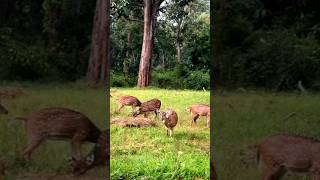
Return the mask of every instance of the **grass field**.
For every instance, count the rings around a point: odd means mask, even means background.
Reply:
[[[214,155],[216,162],[217,172],[221,180],[256,180],[261,179],[261,171],[258,167],[255,159],[256,155],[254,149],[250,149],[250,146],[254,145],[269,136],[278,133],[288,133],[304,135],[320,138],[320,95],[301,95],[290,93],[275,94],[263,92],[248,92],[246,93],[226,93],[215,96],[213,105],[214,109],[214,146]],[[308,179],[299,177],[287,177],[284,179]]]
[[[36,110],[47,107],[67,107],[81,112],[85,114],[102,130],[107,128],[106,119],[106,101],[105,90],[103,87],[94,89],[79,85],[72,84],[60,85],[49,85],[31,84],[19,85],[18,89],[21,89],[22,95],[12,98],[1,95],[1,102],[9,111],[9,115],[0,115],[0,167],[5,166],[7,179],[77,179],[79,178],[69,176],[71,170],[68,163],[67,159],[70,155],[71,150],[69,142],[63,141],[48,141],[44,143],[32,153],[31,162],[27,163],[20,158],[19,154],[27,143],[23,122],[17,121],[8,121],[14,117],[24,117]],[[79,179],[105,179],[105,167],[101,167],[92,170]],[[10,84],[12,90],[17,89],[16,85]],[[87,150],[93,145],[87,144],[84,148]],[[1,85],[0,90],[8,88],[4,85]]]
[[[164,125],[158,120],[160,126],[151,128],[123,128],[111,125],[111,152],[111,178],[115,179],[209,179],[210,170],[209,163],[210,132],[206,125],[206,120],[202,117],[195,126],[191,126],[191,115],[185,111],[185,108],[196,103],[204,103],[209,104],[209,92],[193,91],[183,91],[155,89],[146,89],[142,90],[134,89],[111,89],[119,95],[133,95],[143,102],[156,97],[162,101],[161,110],[172,108],[178,113],[178,123],[174,130],[173,137],[167,137]],[[127,107],[120,113],[114,113],[117,108],[115,96],[110,101],[111,107],[112,118],[127,117],[131,116],[132,107]],[[154,113],[148,116],[153,119]]]

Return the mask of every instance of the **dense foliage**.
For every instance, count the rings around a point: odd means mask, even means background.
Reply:
[[[36,1],[28,0],[5,0],[0,7],[0,76],[0,80],[73,80],[78,79],[84,76],[86,72],[89,55],[90,39],[92,28],[92,24],[95,6],[95,1],[75,0],[40,0]]]
[[[307,88],[312,89],[318,89],[320,80],[320,40],[319,1],[313,0],[304,0],[300,1],[288,0],[218,0],[213,2],[213,70],[217,86],[234,87],[246,87],[265,88],[275,90],[289,90],[296,89],[299,81]]]
[[[210,24],[209,13],[209,2],[205,0],[170,0],[163,3],[158,11],[152,59],[152,70],[151,85],[154,86],[164,88],[198,89],[209,88],[209,72],[208,74],[210,56],[209,39]],[[137,0],[128,2],[119,0],[113,1],[112,23],[111,28],[112,36],[111,35],[112,58],[111,86],[117,87],[136,86],[142,44],[143,32],[143,8],[142,1]],[[178,42],[181,50],[181,56],[180,63],[177,59],[177,46]],[[201,84],[193,85],[198,79]],[[179,27],[180,29],[180,36],[176,34]],[[182,75],[178,73],[183,69]]]
[[[0,10],[0,80],[17,80],[72,81],[85,77],[89,59],[92,26],[96,0],[87,1],[81,0],[4,0]],[[152,64],[154,76],[152,86],[161,86],[171,88],[208,88],[209,40],[209,4],[207,0],[168,0],[163,3],[158,11],[155,34]],[[143,1],[139,0],[130,1],[120,0],[113,0],[111,6],[111,59],[112,63],[111,80],[111,86],[136,86],[142,44],[143,30]],[[178,70],[178,64],[184,67],[186,73],[183,77],[177,76],[171,76],[170,84],[163,84],[159,85],[158,78],[161,72],[174,73]],[[205,83],[199,87],[194,86],[190,87],[188,83],[181,84],[186,78],[193,79],[192,71],[194,71],[200,81]],[[181,62],[177,63],[177,42],[181,50]],[[180,25],[181,33],[177,36],[177,21]],[[204,76],[199,77],[200,71]]]

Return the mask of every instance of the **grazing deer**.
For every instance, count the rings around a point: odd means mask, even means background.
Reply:
[[[135,117],[141,114],[144,114],[144,117],[147,117],[147,114],[150,112],[154,112],[156,116],[155,115],[155,119],[160,111],[161,103],[162,102],[158,99],[152,99],[148,101],[142,103],[138,109],[139,110],[134,111],[133,113],[133,117]]]
[[[84,159],[78,160],[74,160],[72,163],[72,169],[73,174],[78,175],[83,174],[90,169],[96,166],[103,165],[108,165],[110,157],[109,147],[110,145],[110,140],[109,142],[110,137],[109,133],[109,129],[105,131],[103,131],[98,140],[91,153]],[[109,168],[110,167],[106,168],[109,169]]]
[[[203,104],[195,104],[197,105],[192,105],[191,107],[186,109],[187,111],[191,113],[192,117],[192,121],[191,124],[196,123],[196,120],[201,116],[206,116],[207,122],[207,126],[209,129],[210,125],[210,106]]]
[[[118,112],[120,112],[123,107],[126,106],[131,106],[133,111],[135,110],[135,108],[140,106],[141,104],[141,103],[136,97],[132,96],[121,96],[118,100]]]
[[[70,109],[62,108],[45,108],[38,111],[34,112],[26,118],[16,118],[25,121],[25,125],[29,142],[29,145],[23,150],[22,154],[25,159],[29,160],[32,153],[40,144],[46,140],[71,140],[71,144],[72,158],[78,160],[82,159],[81,154],[81,146],[84,142],[88,142],[97,143],[98,139],[102,132],[92,123],[88,117],[81,113]]]
[[[178,121],[178,117],[176,112],[173,110],[169,109],[164,112],[160,112],[161,118],[167,129],[166,132],[167,130],[167,135],[172,136],[173,133],[173,129],[176,125]]]
[[[261,143],[257,145],[257,161],[261,163],[263,168],[263,180],[280,180],[284,175],[288,173],[293,174],[301,174],[310,175],[313,180],[320,180],[320,141],[315,139],[310,138],[301,136],[293,135],[279,134],[281,135],[275,135],[268,138]]]
[[[0,114],[8,114],[8,110],[0,104]]]

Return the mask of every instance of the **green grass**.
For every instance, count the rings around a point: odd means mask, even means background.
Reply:
[[[149,128],[122,128],[111,125],[111,178],[114,179],[204,179],[209,179],[209,175],[210,171],[209,162],[210,133],[208,128],[206,128],[206,120],[202,117],[195,126],[191,126],[191,115],[185,111],[185,108],[197,103],[204,103],[209,104],[209,92],[177,90],[149,89],[114,89],[118,95],[133,95],[143,102],[156,97],[162,101],[161,110],[172,108],[178,113],[178,123],[174,130],[173,137],[167,137],[165,127],[159,120],[159,127]],[[117,108],[116,99],[114,96],[110,101],[112,118],[123,117],[127,117],[131,116],[131,108],[127,107],[120,113],[114,113]],[[154,118],[154,114],[150,114],[150,118]]]
[[[28,115],[32,112],[47,107],[67,107],[81,112],[86,115],[102,130],[107,128],[106,111],[106,105],[105,88],[98,88],[94,89],[83,86],[72,84],[61,85],[57,84],[45,85],[28,83],[30,84],[24,84],[22,88],[24,94],[16,98],[7,98],[1,99],[1,103],[9,110],[9,115],[0,115],[0,155],[1,163],[7,165],[7,176],[13,178],[16,174],[35,173],[43,173],[47,174],[58,173],[70,173],[70,168],[67,159],[70,155],[71,150],[70,146],[70,142],[62,141],[48,141],[42,144],[39,148],[34,151],[31,158],[31,162],[26,162],[21,159],[20,153],[27,144],[27,141],[23,122],[17,121],[9,121],[14,117],[24,117]],[[96,176],[103,178],[104,168],[97,170],[93,170]],[[84,147],[84,154],[92,147],[92,144],[86,144]],[[6,87],[2,85],[0,89]]]
[[[229,93],[215,96],[213,105],[214,111],[213,117],[214,135],[214,147],[213,151],[216,162],[217,172],[221,180],[254,180],[261,179],[261,171],[258,167],[255,160],[255,151],[247,147],[260,142],[265,138],[276,133],[289,133],[310,136],[320,138],[320,133],[319,129],[320,125],[320,95],[300,95],[287,93],[275,94],[263,92],[241,93],[243,94]],[[295,177],[288,177],[284,179],[302,179]],[[240,162],[244,159],[246,163]]]

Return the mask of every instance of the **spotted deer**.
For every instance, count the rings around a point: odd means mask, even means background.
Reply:
[[[205,116],[207,120],[207,125],[208,129],[210,126],[210,106],[203,104],[194,104],[196,105],[192,105],[189,109],[188,107],[186,110],[191,113],[192,119],[191,125],[192,124],[196,123],[197,119],[201,116]]]
[[[160,112],[161,118],[166,127],[167,135],[172,136],[173,132],[173,128],[176,126],[178,121],[178,117],[177,113],[173,110],[171,109],[169,109],[163,112]]]
[[[279,134],[270,137],[264,140],[264,141],[257,145],[257,159],[258,163],[262,166],[263,172],[262,180],[279,180],[287,174],[305,175],[309,175],[314,180],[320,180],[320,141],[315,139],[296,135]]]
[[[126,106],[130,106],[132,107],[132,111],[134,111],[137,106],[138,108],[141,104],[142,103],[138,100],[139,99],[133,96],[122,96],[120,97],[119,97],[117,102],[118,104],[118,112],[120,112],[123,107]]]
[[[138,109],[133,112],[133,117],[135,117],[141,114],[144,114],[144,117],[148,117],[147,116],[149,112],[154,112],[156,116],[154,117],[157,118],[159,111],[160,113],[161,101],[158,99],[152,99],[148,101],[142,103]]]
[[[81,147],[84,142],[88,142],[97,143],[98,139],[101,135],[101,131],[92,123],[88,117],[81,113],[70,109],[64,108],[45,108],[34,112],[26,118],[16,118],[16,119],[25,121],[25,124],[27,135],[29,142],[28,146],[23,150],[22,155],[26,160],[29,160],[32,153],[37,147],[47,140],[71,140],[71,150],[72,158],[76,160],[82,159],[81,152]]]

